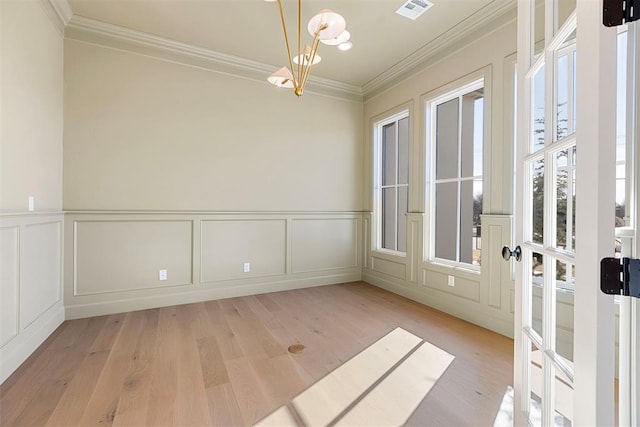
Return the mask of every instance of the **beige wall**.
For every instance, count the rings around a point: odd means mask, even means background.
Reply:
[[[362,203],[362,104],[308,93],[296,100],[291,90],[278,90],[265,82],[240,78],[72,40],[65,40],[65,105],[64,206],[66,210],[186,210],[225,211],[347,211],[360,210]]]
[[[67,38],[65,45],[64,205],[65,209],[65,304],[67,317],[78,317],[361,279],[360,252],[362,189],[362,103],[308,93],[298,100],[290,90],[276,89],[264,80],[256,81]],[[158,280],[161,269],[167,269],[168,281]],[[250,263],[250,272],[243,271],[244,263]]]
[[[35,199],[35,209],[39,211],[60,211],[62,204],[62,106],[63,40],[58,28],[52,23],[39,1],[1,0],[1,51],[0,144],[0,212],[23,212],[28,210],[28,197],[32,195]]]
[[[502,245],[510,244],[511,235],[513,142],[510,119],[513,109],[512,75],[513,54],[516,49],[516,24],[511,22],[408,78],[390,89],[364,101],[365,150],[363,160],[365,189],[364,200],[365,210],[373,210],[372,128],[374,123],[401,107],[410,109],[410,124],[411,132],[410,195],[407,227],[408,251],[406,256],[398,256],[375,250],[375,217],[366,213],[363,218],[366,245],[363,279],[506,335],[513,334],[513,316],[511,304],[513,282],[507,265],[499,256]],[[425,100],[456,88],[455,82],[461,79],[474,79],[485,75],[485,107],[491,115],[485,123],[484,178],[482,261],[481,273],[426,262],[425,248],[433,237],[424,233],[429,227],[429,215],[425,212],[426,152],[424,130]],[[449,276],[453,276],[453,287],[449,283]]]
[[[207,300],[359,280],[361,276],[361,213],[355,213],[173,213],[138,213],[85,212],[66,214],[65,219],[65,290],[64,297],[67,319]],[[159,270],[167,270],[167,280],[160,280]],[[244,271],[244,263],[249,263],[249,271]]]
[[[51,9],[44,2],[4,0],[0,2],[0,95],[0,286],[0,382],[4,381],[64,320],[64,309],[62,301],[62,241],[63,235],[62,194],[62,99],[63,47],[62,26]],[[35,212],[28,212],[28,196],[35,197]]]

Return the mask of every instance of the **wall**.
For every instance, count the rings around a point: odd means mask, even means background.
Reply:
[[[4,381],[44,340],[64,319],[64,309],[62,305],[62,242],[63,236],[62,193],[62,148],[63,102],[62,97],[63,51],[62,25],[48,4],[38,1],[0,1],[1,19],[0,120],[0,310],[0,382]],[[34,197],[34,211],[29,211],[28,196]]]
[[[513,127],[510,117],[513,97],[512,78],[516,40],[516,27],[513,21],[498,27],[494,31],[418,72],[388,90],[365,101],[364,110],[365,142],[364,169],[365,192],[364,197],[365,214],[363,218],[365,238],[364,280],[508,336],[513,336],[513,282],[508,264],[499,257],[501,246],[511,244],[512,211]],[[428,244],[424,231],[430,226],[425,208],[426,157],[424,122],[426,100],[449,89],[456,89],[451,84],[459,79],[485,75],[485,108],[491,113],[485,122],[484,189],[482,226],[482,267],[480,273],[426,262],[425,248]],[[375,247],[375,218],[372,213],[373,209],[372,131],[374,122],[401,107],[410,109],[411,146],[409,215],[407,223],[408,249],[406,256],[396,256],[387,252],[377,251]],[[450,275],[454,277],[454,286],[448,285]]]
[[[64,206],[65,210],[65,307],[70,318],[361,279],[362,133],[362,103],[309,93],[297,100],[291,90],[276,89],[265,81],[252,80],[68,38],[65,42]],[[159,280],[159,270],[167,270],[167,280]],[[248,261],[251,271],[243,272]]]
[[[290,90],[274,88],[265,81],[249,80],[67,39],[65,43],[65,105],[64,204],[65,210],[194,210],[217,211],[359,211],[362,204],[361,187],[362,104],[308,93],[298,100]]]

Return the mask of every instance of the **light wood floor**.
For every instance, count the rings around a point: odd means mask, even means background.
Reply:
[[[0,425],[5,426],[66,426],[83,425],[161,426],[250,425],[290,401],[301,392],[398,326],[454,355],[455,359],[408,421],[407,426],[491,426],[507,387],[512,381],[512,340],[362,282],[358,282],[147,310],[64,322],[54,333],[0,388]],[[288,347],[298,343],[306,346],[301,353],[288,353]]]

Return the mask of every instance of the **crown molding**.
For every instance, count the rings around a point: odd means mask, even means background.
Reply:
[[[266,82],[266,77],[276,71],[278,67],[239,57],[222,53],[142,32],[76,15],[73,15],[65,28],[65,38],[76,40],[141,54],[235,76]],[[362,102],[363,98],[362,88],[357,86],[310,75],[305,91],[349,100]]]
[[[42,6],[45,13],[60,34],[60,35],[64,35],[64,30],[67,23],[72,15],[71,9],[67,1],[68,0],[40,0],[40,5]]]
[[[422,69],[483,36],[508,23],[515,20],[516,0],[496,0],[474,14],[466,18],[458,24],[425,45],[409,56],[392,66],[376,77],[364,84],[362,88],[364,100],[368,100],[414,74],[418,69]],[[487,28],[492,28],[488,32]]]
[[[73,14],[71,7],[67,0],[47,0],[51,5],[56,13],[60,21],[62,22],[63,26],[66,26],[71,19]]]
[[[67,0],[41,0],[51,18],[53,12],[57,19],[57,25],[62,24],[65,38],[153,57],[164,60],[192,66],[237,77],[266,82],[266,77],[278,69],[278,67],[184,43],[143,32],[103,22],[73,14]],[[426,67],[439,61],[474,41],[515,20],[516,0],[494,0],[494,1],[436,38],[366,83],[362,87],[316,76],[311,75],[304,91],[359,102],[365,101],[374,97]]]

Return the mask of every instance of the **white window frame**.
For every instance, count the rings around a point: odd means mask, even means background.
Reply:
[[[373,179],[374,185],[374,219],[373,223],[375,228],[374,249],[375,251],[392,255],[406,257],[406,251],[400,251],[388,249],[382,247],[382,190],[385,188],[394,188],[407,187],[409,190],[410,173],[407,184],[398,184],[398,177],[399,169],[396,164],[396,184],[383,186],[382,183],[382,137],[383,127],[387,125],[398,121],[405,118],[409,119],[409,148],[411,145],[411,124],[410,109],[405,108],[373,123],[374,167]],[[396,215],[396,248],[398,241],[398,215]],[[396,162],[399,158],[398,153],[399,144],[396,144]],[[396,190],[396,208],[399,191]]]
[[[427,233],[425,237],[425,249],[426,261],[433,264],[474,272],[479,274],[482,266],[440,258],[435,257],[436,210],[435,195],[436,183],[447,182],[454,182],[481,179],[483,183],[483,212],[485,211],[488,191],[487,186],[487,139],[490,129],[490,105],[488,89],[488,83],[490,76],[483,72],[469,79],[462,79],[452,83],[441,94],[425,99],[426,147],[427,156],[425,160],[426,164],[426,211],[428,215],[428,222]],[[457,178],[436,181],[436,116],[435,112],[438,105],[482,88],[484,91],[483,126],[483,172],[482,176],[461,179],[459,169]],[[459,259],[459,237],[460,229],[458,220],[456,239],[456,258]],[[458,194],[457,203],[457,216],[460,217],[460,197]],[[458,139],[458,153],[460,150],[460,133]],[[460,169],[460,157],[457,168]],[[457,125],[461,127],[461,122]]]

